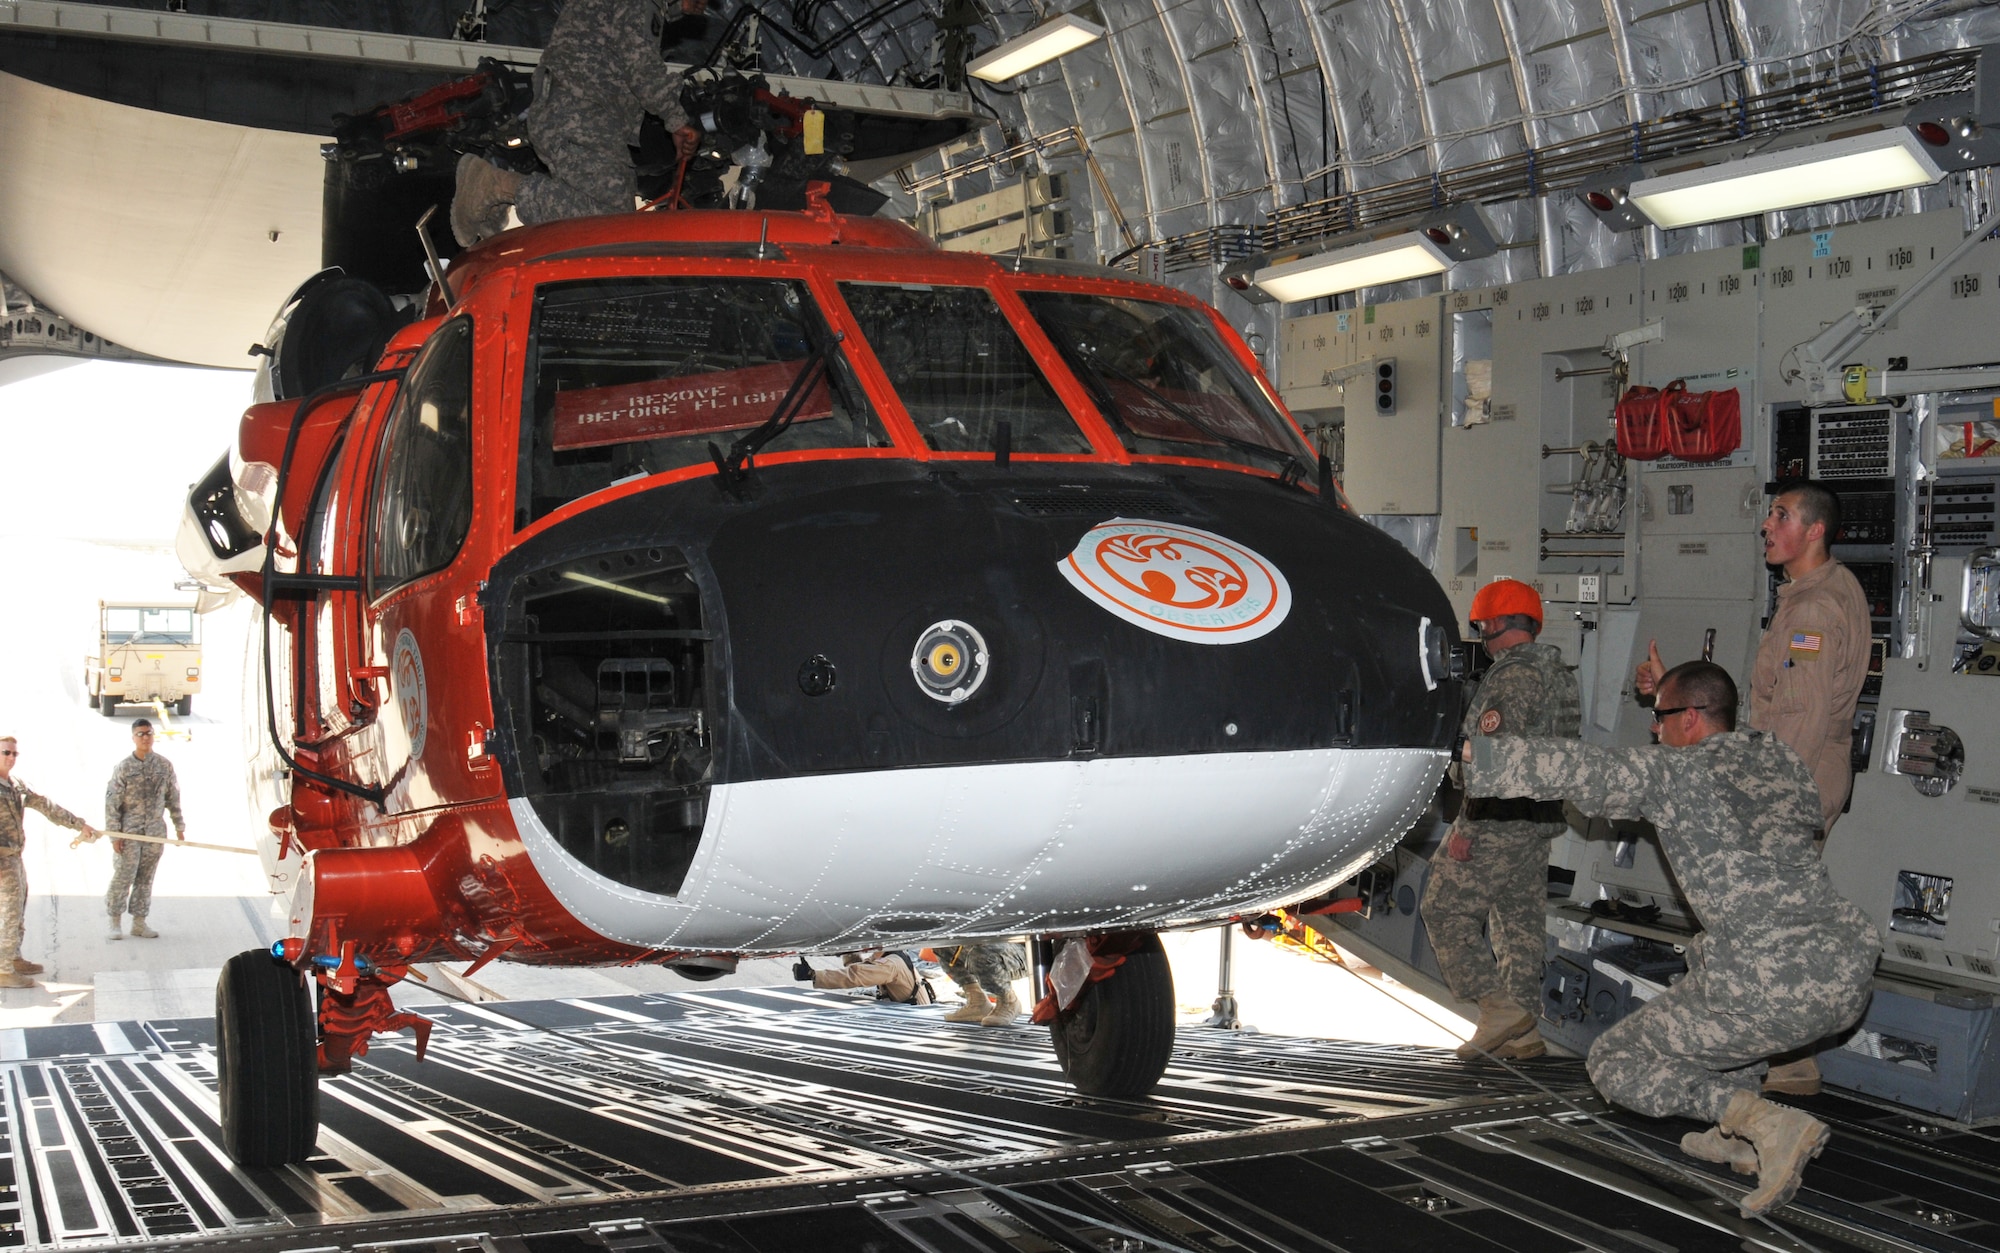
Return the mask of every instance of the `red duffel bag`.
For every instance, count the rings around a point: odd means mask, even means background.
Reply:
[[[1688,462],[1709,462],[1722,459],[1737,449],[1741,441],[1740,395],[1737,389],[1706,392],[1689,392],[1684,389],[1665,400],[1665,418],[1668,453]]]
[[[1668,454],[1666,408],[1672,397],[1685,392],[1684,382],[1677,380],[1664,389],[1636,386],[1628,388],[1618,401],[1615,412],[1616,442],[1619,453],[1629,459],[1646,461],[1658,459]]]

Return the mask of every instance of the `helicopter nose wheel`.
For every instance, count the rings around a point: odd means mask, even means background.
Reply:
[[[1173,981],[1166,954],[1156,933],[1143,935],[1110,977],[1085,984],[1068,1010],[1060,1012],[1050,1027],[1056,1057],[1065,1075],[1081,1094],[1113,1098],[1142,1098],[1156,1086],[1170,1060],[1175,1032]]]
[[[309,983],[294,969],[265,950],[253,950],[232,956],[221,970],[216,997],[217,1057],[223,1145],[230,1158],[242,1166],[274,1166],[304,1162],[314,1150],[319,1122],[316,1022]]]

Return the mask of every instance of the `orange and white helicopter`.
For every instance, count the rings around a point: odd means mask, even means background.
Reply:
[[[283,312],[235,447],[191,493],[179,549],[192,574],[263,605],[263,732],[288,789],[270,815],[267,861],[294,886],[288,938],[231,960],[217,989],[221,1100],[228,1151],[248,1165],[302,1161],[317,1134],[317,1074],[342,1070],[378,1030],[428,1026],[393,1006],[387,990],[415,962],[660,963],[702,979],[749,955],[913,947],[949,938],[1032,936],[1062,1068],[1084,1092],[1141,1095],[1159,1079],[1171,1050],[1174,999],[1156,930],[1232,918],[1312,896],[1355,873],[1405,833],[1437,788],[1459,708],[1451,608],[1432,576],[1395,541],[1352,514],[1243,344],[1214,310],[1181,292],[1093,266],[944,252],[899,223],[834,215],[821,201],[804,212],[698,211],[587,219],[509,231],[459,256],[404,326],[375,289],[329,272]]]

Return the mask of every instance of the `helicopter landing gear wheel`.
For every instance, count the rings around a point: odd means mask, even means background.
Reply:
[[[319,1104],[315,1015],[310,988],[298,972],[261,949],[232,956],[223,968],[217,987],[217,1055],[223,1146],[232,1160],[243,1166],[274,1166],[304,1162],[314,1149],[318,1130]]]
[[[1066,1077],[1084,1095],[1123,1098],[1143,1097],[1157,1085],[1170,1059],[1175,1031],[1172,974],[1158,935],[1146,934],[1109,978],[1085,984],[1068,1010],[1060,1013],[1050,1028],[1056,1056]]]

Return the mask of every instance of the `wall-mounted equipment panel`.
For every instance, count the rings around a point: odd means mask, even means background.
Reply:
[[[1797,366],[1791,354],[1848,311],[1861,305],[1884,308],[1962,239],[1966,226],[1957,212],[1937,212],[1825,228],[1773,240],[1761,246],[1763,312],[1758,368],[1764,403],[1802,402],[1804,395],[1783,373]],[[1911,368],[1990,360],[1990,321],[1982,328],[1953,327],[1951,318],[1973,312],[1964,300],[1952,301],[1947,283],[1925,293],[1856,351],[1857,362],[1879,371],[1893,358],[1906,358]],[[1976,355],[1967,356],[1945,346],[1963,343],[1970,329],[1984,329],[1989,343]],[[1966,260],[1970,267],[1994,247],[1986,245]],[[1969,297],[1977,305],[1982,293],[1975,291]]]

